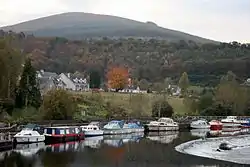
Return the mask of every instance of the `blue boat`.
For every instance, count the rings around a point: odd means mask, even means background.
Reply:
[[[126,124],[124,125],[126,126],[131,129],[132,129],[132,132],[144,132],[144,128],[142,124],[138,121],[133,120],[135,121],[130,121]]]
[[[119,134],[126,134],[134,132],[132,130],[132,129],[127,126],[128,125],[124,123],[126,122],[122,120],[121,121],[115,120],[108,122],[108,124],[107,124],[103,127],[104,133],[104,135]]]

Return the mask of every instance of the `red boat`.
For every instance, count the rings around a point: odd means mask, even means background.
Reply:
[[[212,131],[216,130],[215,131],[219,130],[223,130],[222,129],[223,124],[219,121],[217,120],[213,120],[209,122],[210,126],[210,130],[214,130]]]
[[[47,129],[46,127],[44,132],[45,138],[45,142],[48,143],[62,143],[66,142],[79,140],[83,140],[85,135],[84,134],[80,127],[48,127]]]

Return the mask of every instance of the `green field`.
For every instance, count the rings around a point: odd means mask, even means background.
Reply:
[[[82,95],[87,96],[100,96],[105,102],[109,101],[109,102],[122,107],[126,108],[129,113],[135,112],[135,110],[140,112],[144,112],[141,114],[145,116],[149,116],[151,115],[152,107],[153,102],[157,100],[164,99],[164,95],[156,94],[152,93],[150,94],[132,94],[126,93],[106,92],[95,93],[89,92],[83,92]],[[172,97],[166,96],[165,98],[173,108],[174,110],[174,114],[177,115],[183,115],[188,112],[186,107],[183,103],[183,99],[178,97]]]

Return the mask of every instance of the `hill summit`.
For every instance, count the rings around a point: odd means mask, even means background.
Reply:
[[[118,38],[122,37],[149,38],[153,38],[164,39],[173,42],[181,40],[185,40],[186,41],[191,40],[198,43],[208,43],[215,42],[210,40],[199,37],[185,33],[177,31],[164,28],[158,26],[154,23],[150,21],[145,23],[115,16],[86,13],[74,12],[72,13],[67,13],[59,14],[28,21],[14,25],[4,27],[0,28],[5,31],[23,32],[27,34],[32,34],[39,37],[55,37],[55,36],[68,38],[69,39],[73,39],[96,38],[105,37]]]

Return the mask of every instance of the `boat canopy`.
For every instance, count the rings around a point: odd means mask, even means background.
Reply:
[[[31,123],[27,124],[26,127],[25,125],[23,129],[28,130],[40,129],[40,126],[39,126],[35,124],[29,124]]]
[[[174,121],[170,118],[161,118],[157,121],[160,122],[173,123]]]

